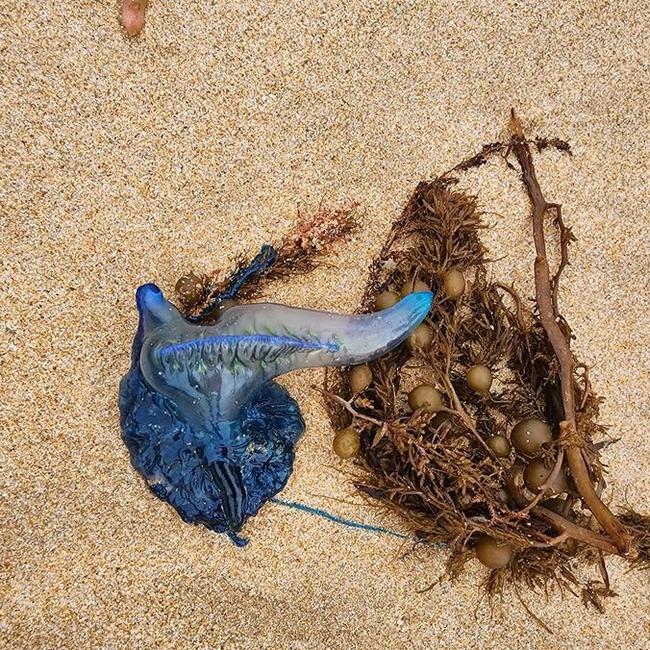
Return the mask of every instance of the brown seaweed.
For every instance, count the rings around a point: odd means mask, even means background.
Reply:
[[[570,346],[571,329],[557,307],[562,272],[569,260],[569,244],[576,240],[563,220],[560,204],[546,202],[536,176],[530,144],[540,152],[549,147],[571,154],[569,144],[557,138],[526,140],[519,119],[512,113],[508,142],[492,143],[445,174],[420,183],[394,225],[383,248],[372,264],[360,310],[371,311],[377,293],[396,289],[417,278],[432,287],[438,297],[428,318],[436,334],[430,349],[412,351],[405,345],[370,365],[374,382],[358,395],[351,395],[345,371],[328,374],[324,392],[333,428],[353,425],[362,438],[354,482],[362,493],[399,513],[410,532],[422,541],[448,544],[447,575],[453,579],[474,556],[473,546],[485,534],[515,550],[508,566],[490,571],[482,586],[492,598],[512,587],[520,599],[523,587],[547,593],[553,585],[580,596],[583,602],[602,610],[602,598],[612,595],[605,563],[606,555],[622,555],[636,568],[649,568],[650,518],[627,510],[616,517],[600,498],[606,475],[599,451],[612,441],[598,419],[601,400],[590,384],[588,367],[577,359]],[[534,309],[508,284],[491,279],[486,250],[479,236],[484,227],[476,198],[456,188],[457,174],[482,164],[499,153],[514,170],[518,164],[531,204],[531,229],[536,249]],[[542,419],[552,426],[553,440],[542,452],[554,470],[535,495],[528,490],[522,477],[526,460],[513,449],[507,458],[497,458],[486,443],[491,435],[509,436],[515,423],[530,416]],[[437,413],[412,412],[406,403],[406,394],[416,383],[434,384],[445,396],[447,407]],[[496,382],[487,396],[470,390],[464,377],[468,369],[477,363],[490,367]],[[560,234],[560,264],[552,274],[547,260],[544,221],[550,215]],[[463,272],[467,290],[458,302],[445,298],[442,277],[450,269]],[[552,500],[549,487],[561,472],[568,477],[568,488]],[[594,577],[581,580],[575,566],[594,566]]]

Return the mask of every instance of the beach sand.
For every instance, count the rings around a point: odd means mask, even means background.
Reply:
[[[535,158],[547,198],[563,203],[565,219],[578,238],[562,286],[562,308],[576,335],[575,350],[592,368],[594,388],[606,398],[602,418],[622,441],[605,452],[610,474],[606,497],[648,512],[650,487],[648,315],[649,222],[648,71],[650,10],[641,2],[509,2],[276,2],[152,1],[143,35],[131,41],[120,30],[118,2],[9,2],[1,10],[0,215],[0,370],[3,382],[0,400],[0,646],[8,648],[642,648],[650,633],[649,578],[615,559],[609,564],[617,598],[608,599],[604,616],[585,609],[575,597],[525,595],[530,608],[554,630],[553,636],[532,622],[512,596],[495,615],[477,593],[486,571],[474,562],[456,585],[444,582],[421,594],[443,572],[444,550],[412,548],[394,537],[353,530],[270,503],[247,524],[250,546],[241,551],[220,535],[183,523],[173,510],[147,491],[121,443],[116,399],[136,322],[134,289],[153,280],[171,295],[176,277],[188,270],[229,269],[235,255],[249,256],[293,227],[298,210],[358,201],[363,228],[328,258],[329,266],[268,289],[268,299],[319,309],[355,311],[369,264],[415,184],[504,135],[509,109],[514,105],[532,134],[564,137],[573,145],[573,158],[549,151]],[[282,379],[302,406],[308,431],[298,446],[294,472],[282,496],[363,521],[401,529],[399,521],[360,501],[331,450],[332,436],[320,398],[310,385],[322,381],[322,370],[311,370]],[[516,173],[497,160],[467,176],[464,185],[479,193],[491,229],[485,238],[498,262],[495,273],[530,292],[532,251],[526,199]]]

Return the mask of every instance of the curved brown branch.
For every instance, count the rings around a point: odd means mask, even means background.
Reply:
[[[513,287],[501,282],[493,282],[495,287],[499,288],[508,294],[512,299],[515,305],[515,317],[521,328],[521,330],[525,332],[527,328],[523,316],[523,308],[521,299]]]
[[[587,529],[572,523],[560,515],[542,506],[537,505],[533,510],[535,514],[548,521],[555,528],[568,537],[589,544],[598,548],[611,554],[616,554],[619,552],[617,547],[604,537]]]
[[[564,237],[563,260],[568,242],[565,228],[561,219],[561,213],[556,204],[550,204],[545,200],[536,176],[529,145],[524,136],[522,126],[513,109],[509,128],[512,133],[510,145],[521,167],[523,181],[532,205],[533,236],[536,252],[534,267],[536,298],[541,323],[548,337],[560,365],[560,376],[565,423],[561,428],[569,439],[574,439],[576,430],[576,410],[574,390],[574,376],[575,362],[566,336],[559,324],[561,318],[554,305],[554,290],[547,256],[544,229],[544,217],[549,209],[555,209],[562,239]],[[566,454],[572,477],[584,502],[610,537],[621,556],[631,553],[632,537],[598,496],[590,479],[587,466],[581,450],[578,446],[568,446]],[[562,267],[562,261],[555,277],[557,286]],[[543,512],[547,520],[549,515]]]
[[[557,513],[543,506],[535,505],[531,509],[532,513],[545,520],[562,535],[572,539],[586,543],[612,554],[618,554],[618,548],[606,538],[593,531],[571,522],[562,514]],[[523,465],[513,467],[508,486],[515,502],[523,508],[527,505],[523,490]],[[515,513],[519,516],[526,516],[526,508]],[[569,515],[567,510],[564,515]]]

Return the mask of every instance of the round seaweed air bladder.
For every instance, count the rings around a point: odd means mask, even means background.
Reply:
[[[374,359],[402,343],[429,313],[433,295],[429,292],[411,293],[392,307],[376,314],[348,316],[266,303],[234,306],[224,312],[213,326],[188,322],[157,286],[148,284],[139,287],[135,296],[140,321],[133,341],[131,367],[120,383],[119,402],[123,435],[134,465],[157,496],[171,504],[186,522],[200,523],[217,532],[225,532],[238,546],[247,543],[239,534],[247,518],[256,514],[260,507],[284,487],[292,470],[295,444],[305,429],[297,402],[273,378],[299,368],[361,364]]]

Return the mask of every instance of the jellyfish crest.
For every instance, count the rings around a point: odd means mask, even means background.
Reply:
[[[176,309],[158,292],[147,289],[143,291],[144,341],[141,356],[141,365],[144,376],[155,387],[178,401],[191,411],[198,412],[206,428],[211,429],[218,420],[234,420],[238,411],[263,383],[295,369],[312,367],[352,365],[373,360],[402,342],[425,317],[430,309],[432,294],[428,292],[411,293],[394,306],[381,312],[361,315],[342,315],[269,303],[236,306],[226,311],[216,325],[206,326],[192,324],[184,320]],[[188,417],[195,419],[196,414],[188,413]]]

